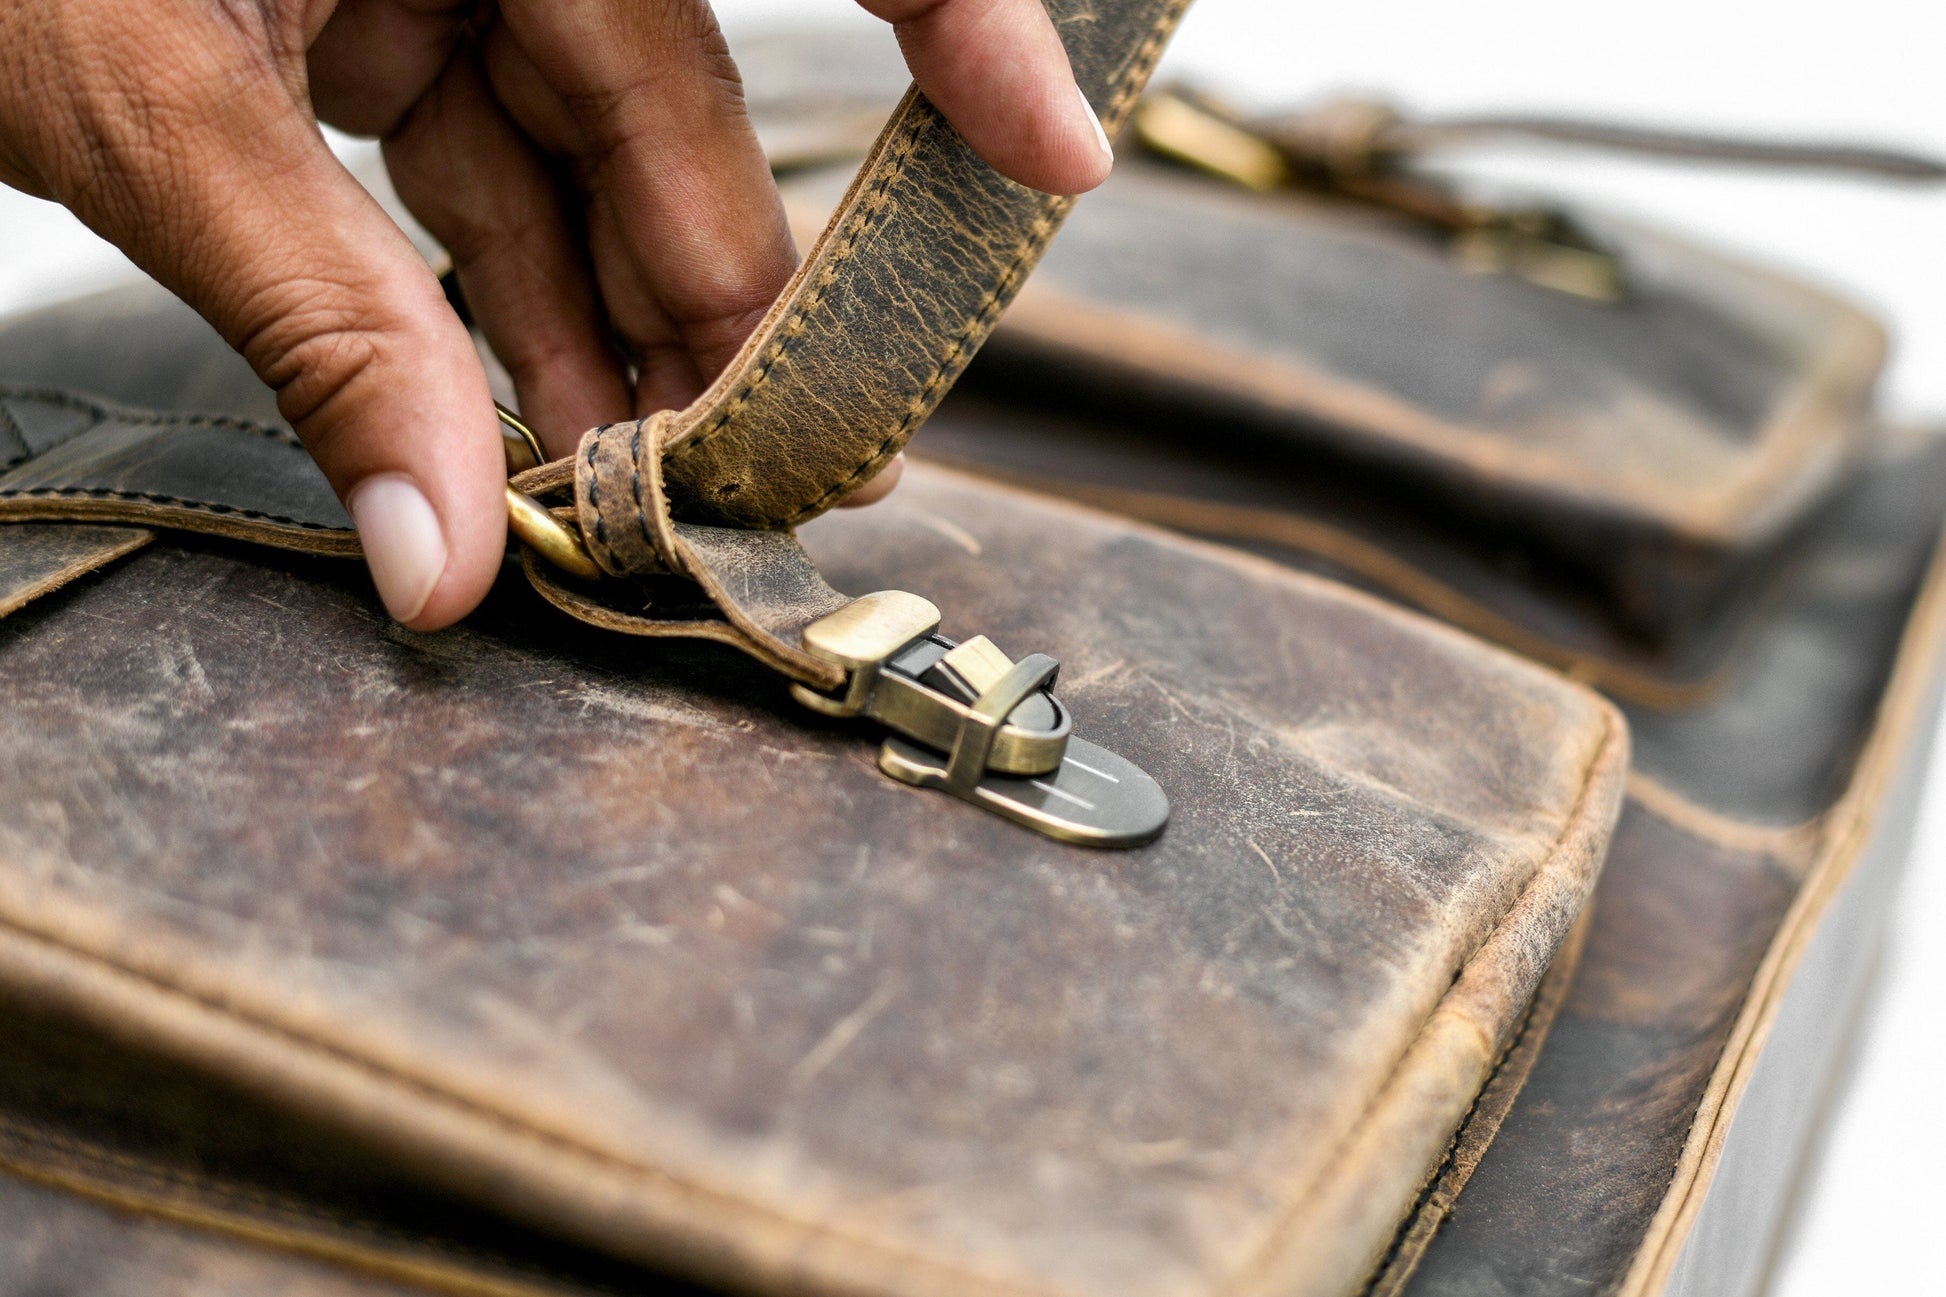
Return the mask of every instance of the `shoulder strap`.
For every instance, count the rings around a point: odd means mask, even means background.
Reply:
[[[1009,181],[984,164],[917,90],[908,92],[796,276],[721,378],[658,437],[665,485],[675,516],[694,521],[763,530],[794,526],[826,510],[895,455],[936,406],[985,339],[1073,205],[1073,199],[1042,194]],[[1080,84],[1111,133],[1129,116],[1188,0],[1048,0]],[[576,469],[564,460],[527,476],[518,485],[537,494],[569,487]],[[634,424],[594,433],[596,437],[635,439]]]

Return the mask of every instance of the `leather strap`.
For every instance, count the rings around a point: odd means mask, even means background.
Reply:
[[[117,523],[210,535],[313,555],[356,558],[361,552],[349,518],[299,441],[285,429],[233,418],[131,411],[68,393],[0,388],[0,523],[48,521]],[[583,620],[627,634],[711,639],[731,644],[798,682],[828,691],[842,683],[843,672],[800,648],[803,627],[849,601],[826,584],[791,533],[671,523],[670,535],[682,580],[612,582],[598,590],[577,588],[529,559],[526,568],[544,597]],[[35,570],[3,581],[6,613],[81,573],[139,548],[147,535],[76,528],[90,534],[59,545],[52,536],[8,529],[4,548]]]
[[[788,528],[826,511],[899,452],[977,351],[1072,206],[1073,199],[1046,195],[1008,181],[982,162],[924,98],[911,90],[902,102],[794,279],[722,377],[691,407],[673,416],[662,438],[665,486],[674,514],[687,520],[746,528]],[[1081,86],[1111,132],[1127,118],[1189,0],[1048,0]],[[534,494],[566,489],[575,478],[574,461],[561,461],[530,473],[518,485]],[[590,434],[634,444],[637,425],[623,424]],[[625,531],[626,510],[613,499],[599,509]]]
[[[1343,98],[1294,113],[1251,120],[1248,127],[1270,141],[1297,167],[1338,175],[1370,175],[1409,159],[1461,147],[1537,141],[1667,158],[1790,169],[1835,171],[1879,178],[1931,182],[1946,180],[1946,161],[1914,153],[1842,142],[1769,140],[1546,115],[1506,115],[1440,119],[1412,119],[1385,102]]]

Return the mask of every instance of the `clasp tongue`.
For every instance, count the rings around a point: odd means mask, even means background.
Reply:
[[[939,634],[940,611],[925,599],[897,590],[865,596],[805,628],[805,650],[848,671],[847,683],[838,694],[824,694],[801,684],[791,687],[796,700],[829,717],[868,717],[895,732],[881,750],[880,770],[903,783],[935,788],[1062,840],[1100,846],[1134,846],[1159,834],[1168,816],[1167,798],[1144,771],[1116,755],[1071,737],[1072,718],[1050,691],[1059,673],[1058,661],[1037,653],[1015,663],[983,635],[958,643]]]

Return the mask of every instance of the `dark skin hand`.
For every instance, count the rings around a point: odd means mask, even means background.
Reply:
[[[487,380],[470,340],[411,244],[326,148],[319,122],[379,138],[400,197],[449,251],[480,327],[515,379],[523,411],[554,455],[568,454],[585,428],[691,402],[732,356],[790,276],[796,259],[778,196],[744,111],[736,68],[704,0],[0,0],[0,182],[64,204],[207,318],[277,392],[280,407],[353,514],[387,610],[414,629],[442,628],[472,610],[492,583],[504,552],[503,457]],[[859,0],[895,28],[916,81],[980,154],[1015,181],[1052,192],[1080,193],[1105,179],[1112,158],[1039,0]],[[896,467],[853,497],[857,503],[886,491]]]

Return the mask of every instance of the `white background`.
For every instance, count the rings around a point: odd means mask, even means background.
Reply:
[[[1946,155],[1946,7],[1933,0],[1636,0],[1598,5],[1567,0],[1401,0],[1364,4],[1270,0],[1202,0],[1191,12],[1161,75],[1190,77],[1250,104],[1279,105],[1339,90],[1380,91],[1422,111],[1449,112],[1526,108],[1722,130],[1864,139]],[[1940,1029],[1946,960],[1946,773],[1936,769],[1878,1005],[1776,1283],[1783,1297],[1936,1291],[1939,1272],[1927,1244],[1938,1228],[1934,1187],[1946,1158],[1946,1034]],[[1480,160],[1485,170],[1643,216],[1801,271],[1850,292],[1894,323],[1900,347],[1885,391],[1898,414],[1946,416],[1946,189],[1773,177],[1738,171],[1505,152]],[[0,190],[0,311],[128,275],[128,265],[56,209]],[[777,23],[869,22],[846,0],[719,0],[730,36]]]

